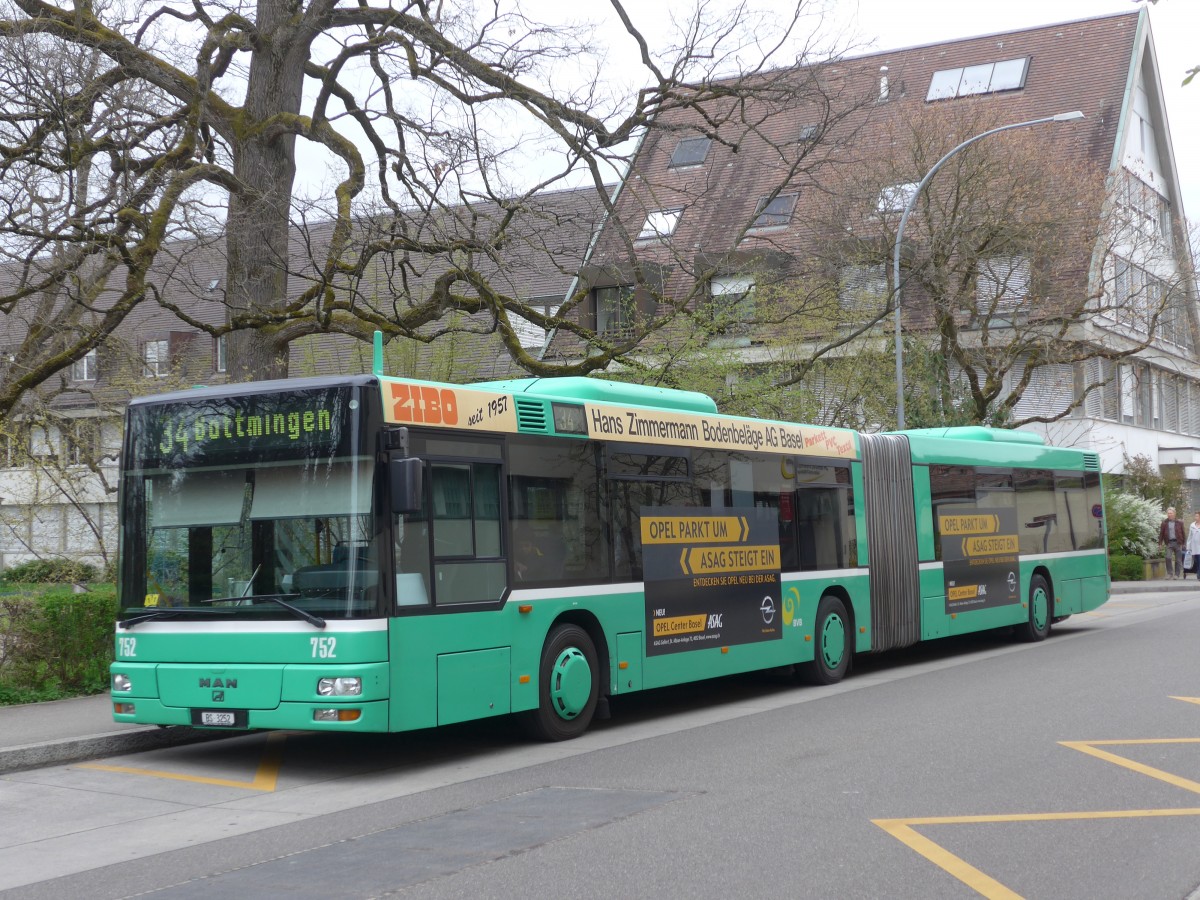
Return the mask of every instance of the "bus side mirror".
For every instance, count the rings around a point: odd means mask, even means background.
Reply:
[[[422,509],[423,461],[418,458],[394,458],[389,461],[388,467],[392,510],[393,514],[417,513]]]

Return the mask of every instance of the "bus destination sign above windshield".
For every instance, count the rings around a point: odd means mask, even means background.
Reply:
[[[347,387],[320,390],[202,398],[186,401],[131,407],[130,414],[137,422],[132,432],[139,440],[134,454],[142,465],[153,467],[169,464],[221,464],[255,458],[304,458],[337,455],[347,452],[351,428],[347,427],[357,406]]]

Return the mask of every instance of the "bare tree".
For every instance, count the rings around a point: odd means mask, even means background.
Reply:
[[[1092,379],[1087,391],[1073,392],[1075,370],[1093,360],[1118,361],[1137,355],[1158,340],[1194,349],[1195,325],[1187,288],[1191,278],[1183,235],[1151,189],[1128,170],[1108,179],[1103,168],[1074,154],[1060,133],[1027,130],[993,137],[954,156],[918,198],[904,235],[901,283],[906,359],[912,363],[905,384],[914,409],[913,424],[983,423],[1016,425],[1055,421],[1074,412],[1110,375]],[[981,133],[996,124],[981,117],[978,108],[933,106],[892,124],[880,141],[899,150],[854,167],[833,190],[838,199],[829,205],[818,243],[827,249],[830,270],[845,273],[863,265],[874,271],[874,308],[891,314],[895,297],[890,268],[900,212],[923,175],[965,135]],[[1020,400],[1052,383],[1070,397],[1052,408],[1017,413]],[[888,344],[875,343],[880,397],[894,396]],[[793,377],[797,382],[809,373],[803,357]]]
[[[629,343],[606,341],[572,314],[577,298],[555,314],[532,308],[491,281],[486,273],[504,257],[523,219],[534,219],[543,235],[553,235],[554,222],[537,208],[537,194],[573,178],[591,186],[601,206],[610,206],[608,185],[631,140],[679,108],[736,107],[745,96],[785,103],[797,88],[766,71],[778,55],[790,62],[809,51],[791,38],[804,22],[800,6],[781,20],[701,1],[667,47],[652,47],[620,0],[610,0],[611,14],[640,59],[640,91],[608,98],[593,29],[530,20],[515,1],[455,7],[418,0],[390,5],[260,0],[250,8],[199,1],[187,7],[6,0],[0,39],[44,58],[69,60],[75,73],[42,91],[45,75],[16,66],[5,94],[27,95],[24,76],[46,97],[18,105],[20,115],[4,116],[0,180],[9,185],[48,177],[56,185],[55,202],[25,209],[14,187],[4,222],[8,252],[39,273],[3,291],[6,312],[53,288],[56,303],[82,305],[96,325],[77,325],[78,335],[0,394],[0,412],[11,408],[21,393],[103,341],[131,306],[149,296],[187,316],[177,299],[157,292],[152,274],[174,227],[212,233],[192,223],[206,208],[225,211],[224,322],[192,317],[192,325],[228,337],[231,378],[286,376],[290,342],[323,331],[429,340],[447,313],[486,318],[518,363],[533,372],[586,372],[602,368],[631,349]],[[575,360],[541,361],[521,346],[516,320],[575,332],[592,352]],[[331,173],[326,193],[298,194],[299,167]],[[63,190],[103,154],[107,193],[91,176],[83,193]],[[318,238],[292,243],[298,228],[315,218],[324,220]],[[57,259],[64,246],[88,257]],[[117,94],[139,102],[117,105]]]
[[[0,412],[9,413],[24,394],[96,349],[153,289],[146,280],[149,265],[163,242],[189,228],[187,218],[177,214],[178,202],[202,177],[200,169],[181,146],[187,124],[169,109],[162,94],[148,85],[139,86],[121,77],[98,48],[69,49],[54,35],[0,21],[0,233],[0,312],[3,316],[3,367],[0,371]]]

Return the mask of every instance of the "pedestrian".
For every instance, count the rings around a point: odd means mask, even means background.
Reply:
[[[1184,579],[1189,570],[1200,580],[1200,510],[1194,514],[1194,521],[1190,523],[1185,551],[1185,564]]]
[[[1182,574],[1182,558],[1187,539],[1182,521],[1176,519],[1176,511],[1174,507],[1168,507],[1165,520],[1160,525],[1160,547],[1165,549],[1166,576],[1168,580],[1178,579]]]

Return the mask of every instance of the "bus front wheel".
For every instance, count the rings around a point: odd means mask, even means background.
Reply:
[[[1028,616],[1024,624],[1018,627],[1018,634],[1021,639],[1028,642],[1038,642],[1043,640],[1050,634],[1052,615],[1052,592],[1044,576],[1035,573],[1030,582],[1028,605]]]
[[[827,685],[839,682],[848,671],[852,652],[852,635],[845,605],[841,599],[828,593],[819,602],[814,623],[814,660],[798,667],[798,673],[802,680],[810,683]]]
[[[588,728],[595,712],[599,694],[599,668],[595,647],[588,633],[578,625],[564,624],[554,628],[547,637],[543,650],[539,673],[539,707],[523,714],[522,723],[531,736],[544,741],[560,741],[578,737]]]

